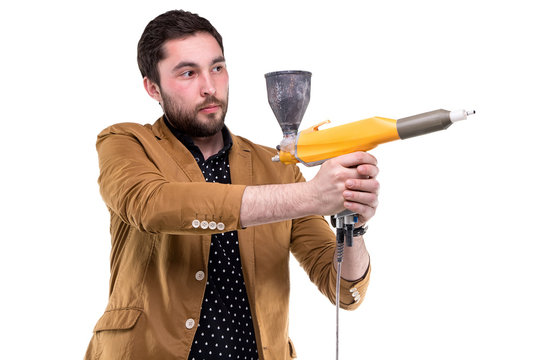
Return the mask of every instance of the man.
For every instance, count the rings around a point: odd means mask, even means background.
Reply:
[[[96,325],[85,358],[92,359],[289,359],[297,356],[288,335],[289,252],[293,253],[315,284],[332,301],[336,292],[335,236],[321,215],[334,214],[346,208],[358,213],[363,225],[376,213],[378,188],[376,160],[368,153],[355,153],[327,161],[311,181],[305,182],[296,166],[271,162],[275,150],[257,145],[230,133],[224,124],[228,101],[228,77],[221,36],[207,20],[185,11],[169,11],[147,24],[138,46],[138,60],[146,92],[162,106],[165,115],[152,125],[125,123],[111,126],[99,134],[97,142],[100,170],[99,183],[102,196],[110,211],[112,240],[110,293],[107,309]],[[345,252],[341,283],[341,308],[356,309],[364,295],[369,278],[369,257],[360,235]]]

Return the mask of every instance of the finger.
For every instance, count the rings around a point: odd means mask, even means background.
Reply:
[[[362,164],[369,164],[376,165],[377,161],[375,157],[368,153],[364,152],[353,152],[353,153],[342,155],[335,158],[337,162],[341,165],[345,167],[353,167]]]
[[[365,205],[353,202],[345,202],[344,205],[345,208],[357,214],[358,214],[359,222],[363,224],[367,223],[375,214],[376,213],[376,209]]]
[[[366,192],[351,191],[345,190],[343,196],[346,202],[352,202],[363,205],[373,208],[377,208],[379,202],[377,194]]]
[[[378,167],[374,165],[370,164],[361,164],[363,165],[358,165],[356,168],[359,175],[364,178],[374,178],[378,175],[379,171]]]
[[[355,191],[372,193],[375,194],[379,194],[380,184],[377,180],[372,178],[370,179],[354,179],[350,178],[345,183],[346,189]]]
[[[350,179],[361,179],[361,177],[356,169],[357,168],[340,168],[333,174],[335,180],[339,181],[341,186],[343,186],[346,181]]]

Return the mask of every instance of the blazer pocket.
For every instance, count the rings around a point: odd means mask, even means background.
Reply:
[[[93,331],[96,332],[107,330],[127,330],[133,328],[137,322],[143,310],[135,309],[116,309],[112,310],[106,311],[98,321]]]

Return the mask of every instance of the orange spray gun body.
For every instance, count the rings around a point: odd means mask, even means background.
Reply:
[[[355,151],[367,151],[372,149],[381,143],[387,142],[399,139],[396,127],[396,120],[378,117],[371,118],[342,125],[323,130],[319,130],[319,126],[329,123],[329,121],[322,122],[310,128],[300,132],[297,136],[286,136],[280,145],[279,158],[280,161],[288,164],[300,162],[308,166],[318,165],[328,159]]]

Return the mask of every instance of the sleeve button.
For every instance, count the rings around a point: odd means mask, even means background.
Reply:
[[[209,224],[209,228],[212,230],[216,229],[217,225],[214,221],[211,221]]]
[[[221,222],[217,223],[217,229],[221,231],[223,231],[225,229],[225,225]]]
[[[196,219],[192,221],[192,224],[193,228],[198,228],[200,225],[200,221]]]
[[[202,221],[200,225],[201,228],[203,229],[207,229],[209,227],[209,223],[206,221]]]

